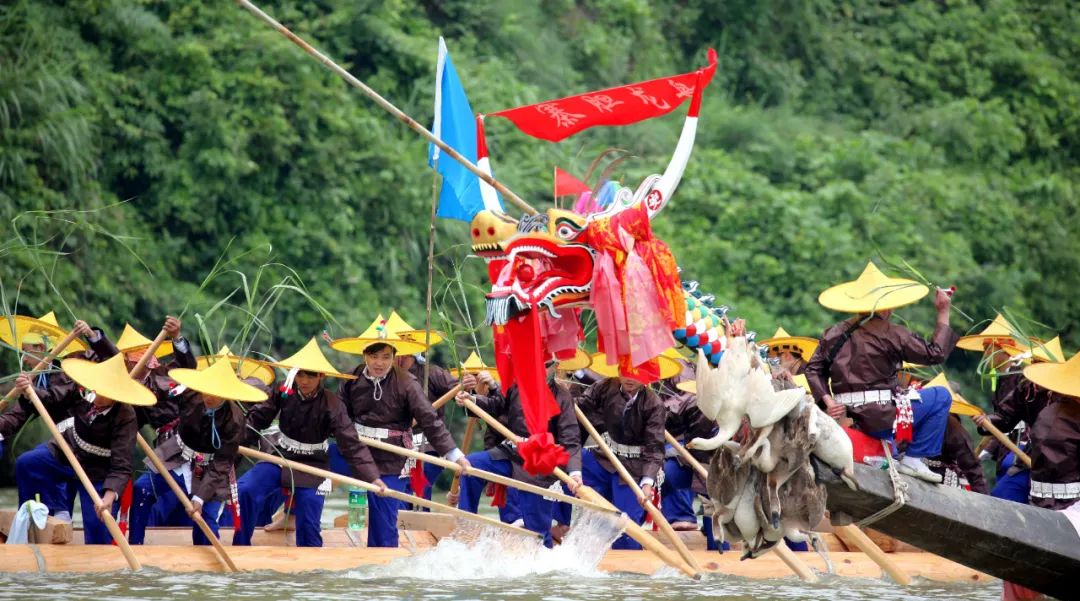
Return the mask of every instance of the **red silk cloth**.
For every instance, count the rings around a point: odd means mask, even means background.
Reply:
[[[716,50],[708,49],[708,66],[688,73],[620,86],[487,114],[509,119],[526,135],[554,142],[558,142],[588,128],[599,126],[623,126],[667,114],[693,96],[701,74],[700,85],[704,88],[710,83],[717,66]]]
[[[523,469],[528,473],[534,476],[551,474],[557,467],[568,464],[569,455],[562,446],[556,444],[553,436],[548,430],[537,434],[533,434],[526,440],[519,444],[517,450],[523,461]]]

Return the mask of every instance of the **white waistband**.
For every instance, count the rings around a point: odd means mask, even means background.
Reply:
[[[295,454],[308,455],[313,455],[320,452],[327,452],[329,444],[329,440],[325,440],[318,443],[304,443],[291,438],[286,435],[282,432],[278,432],[278,437],[276,444],[286,450]]]
[[[1041,498],[1064,499],[1064,500],[1080,498],[1080,482],[1064,483],[1047,483],[1031,480],[1030,497]]]
[[[87,453],[97,456],[107,458],[111,457],[111,449],[106,448],[95,445],[88,442],[79,437],[77,430],[74,426],[74,417],[70,417],[57,424],[58,430],[62,433],[70,429],[72,430],[73,440],[80,449]]]
[[[185,461],[193,462],[201,466],[209,465],[213,461],[214,453],[203,453],[193,449],[185,445],[178,433],[175,436],[181,455]]]
[[[642,456],[644,447],[636,445],[625,445],[613,441],[609,434],[606,432],[601,435],[602,437],[614,454],[629,458],[637,458]]]
[[[835,394],[834,399],[840,404],[851,407],[858,407],[869,404],[881,404],[893,402],[893,390],[868,390],[870,391],[849,392]]]
[[[358,435],[379,440],[387,440],[390,436],[389,429],[385,428],[376,428],[370,427],[357,423],[354,424],[354,425]]]

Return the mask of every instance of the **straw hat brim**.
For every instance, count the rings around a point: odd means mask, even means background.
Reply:
[[[697,391],[696,380],[687,380],[676,384],[676,388],[680,391],[696,395]]]
[[[385,338],[343,338],[337,339],[330,343],[330,347],[338,351],[356,355],[363,355],[365,349],[376,344],[386,344],[394,348],[397,354],[410,355],[421,353],[427,350],[427,346],[422,343],[402,338],[395,339]]]
[[[561,371],[576,371],[590,367],[592,363],[592,357],[587,353],[581,349],[577,349],[575,356],[569,359],[558,361],[557,369]]]
[[[1026,345],[1005,346],[1004,349],[1009,356],[1016,356],[1030,351],[1032,360],[1043,362],[1060,363],[1065,361],[1065,357],[1059,339],[1055,339],[1050,341],[1044,341],[1032,340],[1030,346]]]
[[[276,376],[272,367],[268,364],[264,362],[249,358],[241,358],[235,355],[229,355],[228,359],[235,371],[239,367],[238,377],[242,380],[254,377],[267,386],[271,385],[274,381]],[[215,362],[223,359],[224,355],[209,355],[197,357],[197,369],[202,370],[207,368],[212,365],[211,360]]]
[[[597,353],[592,356],[592,361],[589,369],[605,378],[609,378],[620,377],[620,371],[618,365],[608,365],[605,355],[602,353]],[[660,379],[662,380],[674,377],[682,372],[682,367],[679,362],[665,356],[661,355],[657,357],[660,367]]]
[[[818,340],[813,338],[797,336],[784,337],[768,339],[761,341],[760,344],[769,347],[769,351],[774,351],[776,347],[781,347],[780,350],[790,350],[783,347],[793,347],[799,350],[802,357],[805,361],[809,361],[819,344]]]
[[[996,341],[1008,351],[1017,347],[1016,341],[1010,336],[983,335],[979,334],[960,337],[955,347],[965,350],[978,352],[982,352],[988,342]]]
[[[488,372],[498,382],[498,373],[494,368],[486,367],[467,367],[465,368],[455,368],[447,370],[454,378],[460,380],[464,375],[471,374],[477,374],[483,372]]]
[[[428,337],[426,330],[408,330],[397,332],[398,336],[404,339],[421,344],[425,344],[425,338]],[[443,332],[432,330],[426,347],[434,346],[444,341],[448,337]]]
[[[297,368],[301,371],[307,371],[321,374],[325,376],[352,380],[359,379],[356,375],[342,373],[332,369],[322,369],[290,365],[284,363],[268,362],[267,365],[283,369],[287,371]]]
[[[174,353],[173,342],[166,340],[158,347],[154,354],[155,357],[162,358]],[[130,353],[147,350],[152,343],[146,343],[122,348],[118,347],[118,351],[121,353]]]
[[[9,322],[7,318],[0,318],[0,341],[19,349],[24,343],[33,344],[45,344],[45,337],[50,338],[51,344],[46,344],[47,348],[52,348],[67,336],[69,332],[48,322],[35,318],[24,316],[14,315]],[[84,342],[76,338],[64,350],[60,355],[61,357],[78,352],[84,352],[89,349]]]
[[[229,400],[248,402],[261,402],[267,400],[268,395],[264,392],[239,380],[230,366],[224,373],[215,371],[212,366],[202,370],[182,368],[169,370],[169,376],[184,386],[201,393]]]
[[[117,355],[103,363],[95,363],[88,360],[73,358],[64,360],[61,365],[62,371],[81,386],[103,397],[134,406],[150,406],[155,404],[157,399],[151,391],[128,375],[122,355]]]
[[[1023,376],[1040,387],[1060,394],[1072,397],[1080,397],[1080,358],[1080,354],[1064,363],[1038,363],[1024,367]]]
[[[857,281],[847,282],[831,287],[821,293],[818,299],[820,305],[835,311],[852,314],[868,313],[893,309],[915,303],[929,294],[929,288],[912,280],[896,278],[888,278],[870,290],[863,290]]]

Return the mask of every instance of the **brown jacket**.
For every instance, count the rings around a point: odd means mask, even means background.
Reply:
[[[207,502],[215,500],[226,501],[230,499],[230,475],[238,458],[238,448],[246,436],[245,415],[235,402],[226,402],[209,416],[200,395],[191,391],[178,396],[179,410],[179,420],[175,430],[175,435],[164,441],[154,451],[169,470],[175,469],[187,461],[182,455],[181,444],[212,460],[193,461],[191,494]],[[212,435],[216,428],[218,438],[217,442]]]
[[[825,331],[815,352],[807,366],[805,374],[815,400],[820,402],[824,395],[875,390],[896,390],[900,386],[896,375],[904,361],[929,365],[942,364],[952,351],[959,337],[949,326],[937,325],[930,340],[926,340],[902,326],[876,315],[859,324],[864,316],[856,316],[835,325]],[[871,403],[855,408],[849,406],[848,411],[858,429],[868,433],[875,433],[891,429],[895,418],[895,407],[891,402],[878,404]],[[849,330],[850,338],[839,349],[831,360],[832,349],[840,344]]]
[[[339,449],[352,469],[353,475],[362,480],[372,482],[380,477],[368,448],[360,442],[344,405],[332,392],[321,388],[313,397],[306,399],[301,396],[298,390],[286,396],[281,393],[273,393],[268,400],[254,406],[248,413],[245,443],[251,447],[262,439],[259,432],[269,427],[276,417],[282,434],[301,443],[319,444],[334,436]],[[326,451],[309,454],[293,453],[279,446],[278,449],[286,459],[323,469],[329,469],[329,459]],[[282,470],[282,486],[289,487],[294,481],[296,487],[317,487],[323,482],[322,478],[304,473]],[[272,443],[275,436],[269,434],[266,438]]]
[[[364,366],[360,365],[353,372],[359,379],[345,381],[339,391],[349,416],[353,422],[372,428],[383,428],[405,434],[392,435],[386,442],[408,448],[412,445],[411,434],[414,419],[434,449],[440,456],[445,456],[456,448],[452,436],[424,393],[419,382],[405,370],[394,368],[381,381],[382,397],[376,402],[374,382],[363,375]],[[377,449],[370,449],[381,475],[398,476],[406,463],[406,457]]]
[[[175,343],[171,362],[160,365],[145,376],[142,383],[152,391],[157,399],[157,403],[148,407],[136,407],[136,413],[140,427],[149,424],[155,431],[169,425],[177,419],[180,412],[178,399],[170,393],[177,384],[167,375],[170,369],[178,368],[195,369],[198,364],[189,341],[185,352],[176,349]],[[90,344],[92,350],[102,361],[112,357],[120,351],[103,333],[98,340]]]
[[[993,413],[988,416],[994,426],[1008,435],[1022,420],[1030,428],[1036,423],[1042,411],[1052,403],[1056,395],[1052,392],[1035,385],[1021,375],[1016,375],[1013,383],[1004,394],[995,400]],[[989,432],[979,431],[985,435]]]
[[[560,409],[560,413],[549,420],[548,430],[554,437],[556,444],[563,446],[569,456],[568,464],[561,466],[567,472],[581,471],[580,440],[580,429],[576,417],[572,395],[566,387],[551,380],[549,386]],[[477,396],[475,402],[479,407],[504,423],[515,434],[526,439],[530,436],[526,423],[517,385],[512,385],[506,395]],[[536,477],[532,476],[523,469],[520,458],[509,444],[496,444],[488,450],[492,458],[496,460],[507,459],[513,461],[513,477],[518,480],[541,486],[550,486],[555,480],[554,476]]]
[[[1031,480],[1046,483],[1080,483],[1080,398],[1056,395],[1056,400],[1044,409],[1030,431],[1031,445],[1030,455],[1032,460]],[[1032,496],[1029,501],[1033,505],[1049,509],[1061,510],[1079,501],[1075,499],[1055,499],[1039,498]]]
[[[622,392],[618,378],[608,378],[590,387],[578,401],[581,409],[600,433],[607,433],[613,441],[625,445],[642,446],[641,457],[618,457],[638,483],[645,477],[658,481],[658,474],[662,468],[664,453],[664,432],[666,412],[663,403],[655,393],[647,388],[643,388],[629,401]],[[614,468],[601,451],[597,450],[594,454],[601,466],[609,472],[615,472]]]
[[[717,430],[717,424],[705,417],[697,406],[697,400],[694,394],[684,393],[678,396],[670,397],[664,402],[667,409],[666,426],[667,432],[684,444],[695,438],[710,438]],[[705,481],[696,470],[693,470],[692,490],[697,494],[708,495]],[[711,460],[712,451],[690,450],[690,454],[703,465],[707,466]],[[682,456],[676,453],[675,456],[680,465],[687,466]]]

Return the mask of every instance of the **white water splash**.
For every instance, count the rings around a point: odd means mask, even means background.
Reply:
[[[459,522],[451,536],[444,538],[431,550],[396,560],[384,567],[355,575],[364,578],[408,578],[439,581],[454,580],[507,579],[554,573],[587,577],[607,577],[606,573],[597,570],[597,566],[610,546],[622,531],[610,516],[588,511],[575,511],[571,529],[562,544],[550,549],[545,548],[539,540],[515,535],[502,530],[469,522]]]

